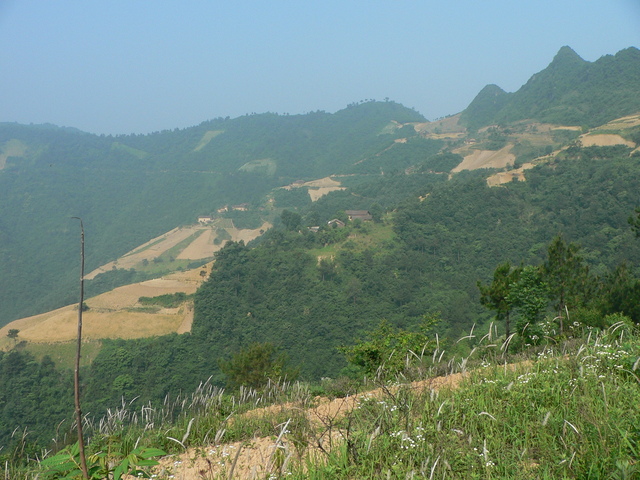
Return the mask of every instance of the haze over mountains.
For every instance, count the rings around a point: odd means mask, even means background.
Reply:
[[[74,267],[76,263],[77,223],[69,217],[82,216],[87,230],[88,270],[92,269],[177,226],[193,223],[198,215],[213,213],[223,205],[249,203],[253,214],[246,214],[247,226],[255,227],[260,218],[272,219],[278,214],[264,202],[269,191],[299,180],[338,174],[379,175],[416,166],[443,148],[448,152],[465,136],[463,125],[474,131],[489,124],[505,124],[526,119],[572,126],[596,126],[618,117],[640,111],[640,51],[633,47],[590,63],[583,60],[568,47],[563,47],[546,69],[534,75],[518,92],[507,93],[491,85],[482,90],[460,117],[459,123],[454,120],[428,124],[422,115],[393,102],[367,102],[354,104],[334,114],[319,112],[289,116],[266,114],[211,120],[191,128],[140,135],[104,137],[48,125],[1,124],[0,129],[2,156],[0,177],[3,199],[0,209],[0,263],[2,272],[0,323],[70,303],[75,299]],[[443,138],[448,129],[458,137]],[[439,170],[448,171],[455,167],[452,163]],[[531,151],[517,157],[531,157]]]

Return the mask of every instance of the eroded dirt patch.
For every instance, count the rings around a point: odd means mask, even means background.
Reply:
[[[342,187],[340,182],[330,177],[324,177],[324,178],[302,183],[294,183],[283,188],[290,190],[294,188],[307,187],[309,196],[313,202],[333,191],[343,190],[347,187]]]
[[[509,152],[512,148],[512,145],[508,145],[498,151],[484,150],[474,150],[470,153],[464,156],[464,160],[451,171],[455,173],[465,170],[473,170],[483,168],[504,168],[514,164],[516,156]],[[454,153],[462,153],[457,151]]]
[[[533,168],[535,165],[532,163],[524,163],[520,168],[505,172],[499,172],[487,178],[487,185],[491,187],[496,186],[514,181],[525,181],[525,170]]]
[[[636,144],[633,142],[625,139],[621,136],[616,134],[596,134],[594,135],[585,135],[580,137],[583,146],[587,147],[590,146],[604,146],[625,145],[631,148],[635,148]]]

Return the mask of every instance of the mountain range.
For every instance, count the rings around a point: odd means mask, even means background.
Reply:
[[[633,47],[589,63],[564,46],[550,64],[513,94],[489,84],[463,112],[430,123],[418,112],[391,101],[357,102],[335,113],[313,112],[302,115],[265,114],[209,120],[191,128],[140,135],[99,136],[51,125],[0,124],[0,326],[0,349],[16,355],[4,355],[0,391],[19,391],[19,397],[32,398],[20,378],[34,365],[49,375],[70,365],[73,325],[78,299],[80,227],[77,217],[82,218],[86,236],[87,340],[84,367],[89,408],[98,413],[141,390],[140,402],[158,401],[171,393],[191,391],[206,378],[221,386],[226,380],[220,365],[256,341],[271,344],[288,356],[304,380],[353,373],[337,349],[351,344],[384,321],[397,328],[415,331],[428,322],[445,341],[473,328],[488,329],[495,316],[481,304],[477,281],[488,282],[499,263],[539,265],[546,261],[549,243],[558,235],[582,246],[582,258],[602,298],[575,314],[587,323],[591,312],[621,312],[638,323],[640,312],[634,299],[640,296],[640,243],[627,222],[640,202],[640,51]],[[0,431],[11,431],[17,423],[35,425],[36,436],[46,439],[64,411],[56,406],[56,381],[46,380],[51,405],[46,419],[32,420],[32,408],[0,395]],[[366,220],[352,220],[358,210]]]
[[[0,205],[0,267],[3,272],[0,288],[0,324],[74,302],[75,290],[78,226],[70,217],[82,217],[87,231],[87,265],[90,270],[113,260],[146,241],[178,226],[193,223],[198,215],[209,214],[226,205],[250,203],[252,212],[230,214],[240,226],[256,227],[262,220],[273,220],[278,212],[267,200],[270,191],[294,182],[341,174],[368,181],[385,174],[423,169],[447,172],[459,167],[461,159],[450,152],[470,145],[463,154],[497,150],[497,161],[483,166],[517,166],[576,140],[572,129],[539,131],[535,139],[517,133],[517,122],[550,123],[572,127],[592,127],[640,111],[640,50],[632,47],[592,63],[584,61],[571,48],[563,46],[547,68],[531,77],[517,92],[507,93],[494,85],[486,86],[463,113],[435,122],[427,122],[422,115],[393,102],[367,102],[351,105],[337,113],[315,112],[303,115],[266,114],[211,120],[192,128],[141,135],[98,136],[51,125],[0,124],[0,182],[3,199]],[[625,132],[630,141],[639,141],[633,128]],[[514,145],[508,153],[500,150],[509,143]]]

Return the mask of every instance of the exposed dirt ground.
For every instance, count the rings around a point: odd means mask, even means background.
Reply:
[[[210,265],[185,272],[178,272],[156,279],[123,286],[84,301],[90,309],[83,313],[83,337],[90,339],[115,338],[137,338],[168,334],[173,332],[182,333],[190,331],[193,319],[193,306],[191,301],[173,309],[154,309],[140,305],[137,300],[143,296],[150,297],[181,292],[192,295],[204,280],[211,267]],[[200,232],[193,242],[177,255],[177,259],[199,259],[212,257],[226,242],[214,245],[217,227],[208,224],[174,229],[138,247],[114,262],[104,265],[87,275],[86,279],[94,278],[97,274],[114,268],[132,268],[144,260],[151,260],[194,234]],[[71,305],[50,312],[14,321],[0,329],[0,338],[5,337],[10,328],[20,330],[19,339],[34,343],[64,342],[75,340],[77,332],[77,305]],[[250,242],[272,226],[265,221],[258,229],[225,228],[232,240]],[[204,269],[205,275],[200,275]]]
[[[416,132],[426,136],[437,135],[442,135],[463,133],[467,130],[459,124],[460,114],[447,117],[436,121],[419,123],[414,124],[414,128]],[[443,138],[457,138],[457,135],[451,135],[451,137],[440,137]]]
[[[455,173],[465,170],[473,170],[483,168],[503,168],[513,164],[516,156],[510,153],[512,145],[508,145],[498,151],[482,150],[474,150],[465,156],[462,162],[451,171]],[[454,151],[454,153],[460,153],[460,151]]]
[[[85,279],[90,280],[94,278],[99,274],[110,270],[114,267],[128,270],[144,260],[151,261],[190,236],[200,230],[209,227],[191,226],[190,227],[176,228],[149,241],[124,255],[115,261],[106,264],[94,270],[85,276]]]
[[[259,479],[267,478],[278,470],[276,457],[280,457],[282,463],[281,472],[286,472],[288,463],[301,461],[300,454],[304,455],[309,454],[319,459],[335,445],[345,439],[346,430],[336,427],[336,421],[356,408],[364,400],[375,398],[384,398],[386,394],[382,388],[357,395],[332,400],[322,397],[316,397],[314,407],[306,408],[292,403],[272,406],[250,411],[244,415],[259,417],[268,413],[288,412],[293,416],[302,414],[307,417],[312,431],[308,432],[308,445],[299,452],[287,433],[280,435],[281,429],[275,429],[272,437],[256,437],[249,441],[215,444],[199,448],[190,448],[180,455],[170,455],[161,460],[161,464],[157,471],[163,475],[173,475],[174,480],[192,480],[208,478]],[[410,388],[417,391],[439,390],[445,388],[457,388],[467,374],[457,373],[409,384]],[[505,367],[511,370],[528,369],[531,362],[522,363]],[[395,393],[396,387],[389,391]]]
[[[521,181],[525,181],[525,175],[524,171],[531,168],[535,166],[533,163],[524,163],[520,168],[516,169],[506,172],[499,172],[487,178],[487,183],[490,187],[508,183],[514,180]]]
[[[227,231],[231,236],[233,241],[237,242],[241,240],[246,243],[258,237],[264,232],[272,227],[271,223],[265,222],[258,228],[253,230],[247,229],[238,229],[234,228],[230,229],[227,229]]]
[[[202,231],[200,235],[175,257],[178,259],[186,259],[193,260],[211,257],[213,256],[215,252],[221,249],[224,243],[222,242],[217,245],[214,242],[217,236],[215,229],[207,228]]]
[[[256,437],[249,441],[226,443],[198,448],[190,448],[180,455],[171,455],[164,458],[157,470],[162,476],[173,475],[174,480],[192,480],[208,478],[259,479],[268,478],[276,469],[276,452],[280,452],[285,459],[282,470],[286,472],[286,463],[300,461],[298,453],[290,438],[276,430],[272,437]],[[315,432],[309,432],[309,443],[303,453],[321,457],[323,451],[330,451],[334,445],[343,440],[345,432],[335,425],[336,421],[350,412],[364,400],[384,397],[384,392],[381,388],[366,393],[332,400],[322,397],[316,397],[314,406],[308,409],[292,403],[275,405],[250,411],[245,416],[257,417],[280,412],[289,412],[293,415],[304,414]],[[465,376],[461,373],[414,383],[409,386],[417,390],[450,388],[456,388]]]
[[[195,225],[187,227],[176,228],[149,241],[124,255],[115,261],[105,264],[86,275],[84,279],[91,280],[101,273],[107,272],[115,267],[125,269],[133,268],[145,260],[150,261],[166,252],[194,234],[198,234],[194,240],[175,257],[179,259],[195,260],[212,257],[214,253],[222,248],[225,242],[221,242],[217,246],[214,242],[219,228],[215,223],[211,225]],[[243,239],[246,243],[256,238],[273,225],[265,221],[258,229],[250,229],[224,228],[235,242]]]
[[[594,135],[584,135],[580,137],[583,146],[602,146],[625,145],[632,148],[636,148],[636,144],[633,142],[625,139],[619,135],[613,134],[596,134]]]
[[[282,188],[284,188],[289,190],[293,188],[308,187],[308,192],[311,199],[314,202],[325,195],[333,191],[344,190],[346,187],[342,187],[340,182],[330,177],[325,177],[323,178],[303,183],[295,183]]]
[[[616,119],[602,126],[597,128],[596,130],[607,130],[624,129],[634,127],[640,125],[640,114],[632,115]]]
[[[120,287],[85,301],[90,310],[83,312],[83,337],[89,339],[114,338],[136,338],[167,334],[172,332],[183,333],[190,330],[193,317],[193,309],[190,301],[175,309],[161,309],[154,312],[144,311],[138,301],[141,296],[153,297],[169,293],[183,292],[187,294],[193,294],[206,277],[200,274],[201,270],[210,271],[210,266],[184,272],[179,272],[157,279]],[[14,321],[0,329],[0,336],[4,336],[12,328],[20,330],[19,339],[34,343],[64,342],[75,340],[77,332],[77,304],[64,307],[50,312]]]

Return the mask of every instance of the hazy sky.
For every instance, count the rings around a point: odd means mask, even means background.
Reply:
[[[486,84],[494,83],[509,91],[515,91],[533,74],[546,67],[563,44],[571,46],[583,59],[591,61],[631,46],[640,47],[640,0],[349,0],[293,1],[267,0],[190,1],[0,0],[0,120],[70,126],[94,133],[142,133],[196,125],[208,119],[269,111],[294,114],[317,110],[333,112],[361,99],[390,99],[414,108],[431,120],[463,110]]]

